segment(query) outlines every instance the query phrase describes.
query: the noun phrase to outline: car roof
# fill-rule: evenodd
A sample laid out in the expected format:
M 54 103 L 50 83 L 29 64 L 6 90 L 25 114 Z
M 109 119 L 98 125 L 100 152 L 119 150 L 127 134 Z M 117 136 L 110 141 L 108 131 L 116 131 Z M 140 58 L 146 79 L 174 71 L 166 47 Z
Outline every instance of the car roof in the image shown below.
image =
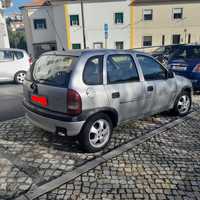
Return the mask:
M 1 51 L 17 51 L 26 52 L 26 51 L 22 49 L 10 48 L 0 48 Z
M 116 54 L 114 53 L 118 54 L 131 53 L 141 53 L 141 52 L 133 50 L 124 50 L 108 49 L 86 49 L 84 50 L 73 50 L 57 51 L 50 51 L 43 54 L 41 55 L 64 55 L 77 56 L 77 57 L 87 54 L 100 54 L 100 53 L 104 54 L 111 53 Z

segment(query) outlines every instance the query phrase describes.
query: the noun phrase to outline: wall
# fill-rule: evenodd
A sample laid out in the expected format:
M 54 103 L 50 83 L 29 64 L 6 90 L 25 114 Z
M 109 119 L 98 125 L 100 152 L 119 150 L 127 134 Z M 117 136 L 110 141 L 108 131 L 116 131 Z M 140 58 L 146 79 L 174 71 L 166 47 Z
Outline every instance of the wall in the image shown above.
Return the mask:
M 8 34 L 6 24 L 5 18 L 4 14 L 3 9 L 0 8 L 0 48 L 8 48 L 10 47 L 9 42 Z
M 123 0 L 125 1 L 119 1 L 97 2 L 90 2 L 84 1 L 85 24 L 86 36 L 86 46 L 89 48 L 93 48 L 93 43 L 98 42 L 102 42 L 105 48 L 104 29 L 104 24 L 108 22 L 109 30 L 108 44 L 107 47 L 110 48 L 115 48 L 115 41 L 124 41 L 124 48 L 130 48 L 130 10 L 129 5 L 130 1 Z M 80 2 L 75 3 L 71 2 L 68 5 L 68 9 L 69 15 L 75 14 L 79 14 L 80 26 L 75 27 L 73 26 L 70 27 L 70 33 L 71 43 L 81 43 L 81 47 L 83 48 L 83 43 L 82 24 L 81 9 Z M 114 22 L 114 12 L 124 12 L 124 24 L 120 25 L 116 25 Z
M 200 3 L 183 3 L 179 4 L 171 3 L 172 4 L 167 4 L 157 5 L 159 4 L 151 5 L 136 5 L 135 9 L 137 9 L 134 16 L 135 20 L 134 28 L 135 26 L 135 47 L 142 47 L 142 40 L 143 36 L 147 36 L 149 35 L 153 37 L 153 41 L 152 45 L 154 46 L 158 45 L 162 45 L 162 35 L 165 35 L 165 44 L 172 44 L 172 34 L 181 34 L 182 43 L 185 43 L 185 34 L 184 29 L 187 29 L 187 38 L 189 33 L 191 36 L 191 42 L 200 42 L 200 28 L 198 20 L 200 16 L 200 12 L 199 11 L 200 7 Z M 143 21 L 143 9 L 147 9 L 153 9 L 153 21 Z M 183 8 L 183 19 L 179 20 L 174 20 L 173 17 L 173 11 L 172 13 L 173 8 Z
M 33 43 L 44 43 L 50 41 L 55 41 L 55 30 L 53 26 L 54 23 L 53 14 L 51 7 L 40 7 L 40 9 L 35 8 L 29 9 L 28 10 L 28 14 L 30 22 L 32 33 L 33 39 Z M 44 18 L 46 19 L 47 29 L 39 29 L 35 30 L 34 27 L 33 20 L 36 19 L 42 19 L 40 18 Z

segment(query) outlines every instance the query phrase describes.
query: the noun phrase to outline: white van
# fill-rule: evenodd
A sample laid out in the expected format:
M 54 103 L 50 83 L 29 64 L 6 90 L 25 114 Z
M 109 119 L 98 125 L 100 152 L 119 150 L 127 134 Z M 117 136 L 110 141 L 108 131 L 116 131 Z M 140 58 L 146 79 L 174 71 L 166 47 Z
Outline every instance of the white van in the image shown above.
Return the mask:
M 0 49 L 0 82 L 3 82 L 14 81 L 19 84 L 22 84 L 25 78 L 26 73 L 30 67 L 31 63 L 31 59 L 27 53 L 26 52 L 26 51 L 18 49 Z

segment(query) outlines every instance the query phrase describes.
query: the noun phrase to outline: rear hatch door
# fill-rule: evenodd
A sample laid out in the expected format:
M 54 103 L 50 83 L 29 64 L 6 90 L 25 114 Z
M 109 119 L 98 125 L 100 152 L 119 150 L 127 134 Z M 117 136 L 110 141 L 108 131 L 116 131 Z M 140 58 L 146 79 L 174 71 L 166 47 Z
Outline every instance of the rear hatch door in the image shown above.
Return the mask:
M 74 66 L 77 64 L 78 57 L 74 56 L 60 55 L 56 55 L 52 54 L 48 55 L 45 54 L 38 59 L 32 66 L 30 71 L 27 76 L 26 80 L 24 84 L 24 93 L 26 101 L 37 107 L 41 107 L 51 111 L 54 111 L 62 113 L 67 113 L 67 92 L 71 74 Z

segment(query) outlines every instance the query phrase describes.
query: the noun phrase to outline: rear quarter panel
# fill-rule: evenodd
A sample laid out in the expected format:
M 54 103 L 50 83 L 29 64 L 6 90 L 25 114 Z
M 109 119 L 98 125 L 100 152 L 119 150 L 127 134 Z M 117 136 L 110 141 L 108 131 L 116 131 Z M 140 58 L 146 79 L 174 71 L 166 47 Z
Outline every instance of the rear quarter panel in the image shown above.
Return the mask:
M 70 88 L 76 91 L 80 94 L 82 101 L 82 110 L 85 111 L 98 109 L 100 108 L 109 106 L 108 100 L 107 96 L 105 92 L 104 85 L 86 85 L 83 80 L 83 73 L 85 65 L 88 59 L 91 57 L 99 55 L 104 55 L 101 53 L 90 54 L 92 53 L 81 56 L 80 58 L 72 73 L 71 80 L 70 78 L 69 88 Z

